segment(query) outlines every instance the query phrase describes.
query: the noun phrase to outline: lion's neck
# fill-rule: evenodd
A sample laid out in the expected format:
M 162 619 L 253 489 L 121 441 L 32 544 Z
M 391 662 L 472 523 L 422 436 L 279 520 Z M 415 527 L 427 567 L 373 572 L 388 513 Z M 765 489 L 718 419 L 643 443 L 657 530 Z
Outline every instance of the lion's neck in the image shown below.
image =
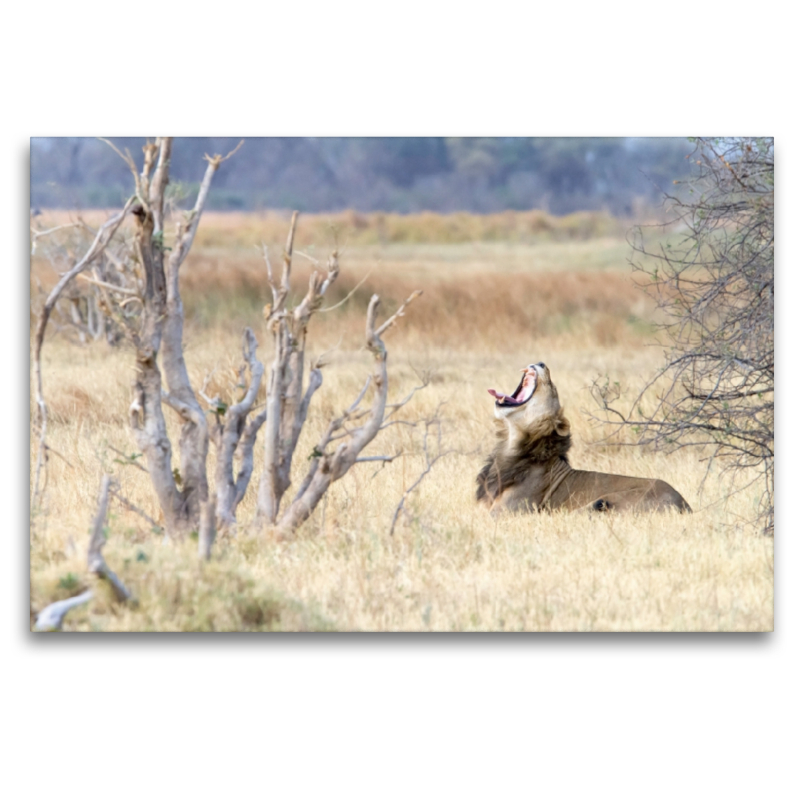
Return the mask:
M 543 483 L 543 493 L 556 471 L 561 478 L 562 472 L 571 470 L 566 457 L 571 445 L 571 437 L 558 435 L 554 430 L 544 436 L 523 430 L 514 429 L 509 426 L 507 437 L 504 431 L 500 431 L 500 440 L 494 452 L 489 458 L 478 476 L 478 499 L 495 499 L 506 490 L 526 482 Z M 515 436 L 511 436 L 511 430 L 515 430 Z M 542 481 L 536 481 L 537 475 Z
M 507 437 L 505 440 L 505 450 L 509 453 L 518 452 L 528 437 L 527 432 L 509 423 L 506 424 L 507 433 Z
M 507 438 L 502 438 L 495 452 L 495 456 L 508 461 L 516 461 L 523 462 L 531 466 L 535 464 L 545 464 L 555 458 L 565 458 L 571 446 L 571 435 L 562 436 L 551 430 L 544 434 L 539 430 L 524 429 L 509 425 L 507 431 Z

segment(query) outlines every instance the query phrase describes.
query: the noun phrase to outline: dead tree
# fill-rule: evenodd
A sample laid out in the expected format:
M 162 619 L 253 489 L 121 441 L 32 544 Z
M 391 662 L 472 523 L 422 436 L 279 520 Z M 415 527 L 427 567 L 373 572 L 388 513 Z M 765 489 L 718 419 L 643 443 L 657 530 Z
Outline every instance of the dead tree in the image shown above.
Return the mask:
M 312 452 L 311 464 L 295 496 L 287 508 L 281 513 L 281 502 L 291 483 L 292 461 L 313 395 L 323 383 L 319 361 L 311 366 L 307 384 L 304 388 L 306 334 L 311 316 L 321 307 L 324 296 L 339 274 L 338 255 L 336 251 L 330 256 L 325 274 L 315 269 L 311 274 L 307 292 L 301 303 L 291 310 L 286 307 L 290 286 L 293 245 L 297 216 L 294 212 L 284 253 L 281 280 L 276 281 L 267 252 L 265 258 L 273 302 L 264 311 L 267 327 L 273 334 L 274 354 L 267 391 L 265 439 L 264 449 L 265 463 L 259 486 L 258 503 L 258 518 L 288 535 L 307 519 L 319 503 L 332 482 L 340 478 L 359 460 L 390 460 L 395 456 L 374 456 L 362 459 L 358 456 L 374 438 L 384 424 L 388 387 L 386 364 L 387 352 L 380 336 L 403 315 L 406 308 L 421 292 L 414 292 L 384 324 L 376 328 L 379 297 L 373 294 L 367 311 L 366 346 L 374 358 L 373 371 L 354 403 L 338 417 L 329 423 L 327 430 Z M 359 408 L 370 385 L 374 391 L 370 410 Z M 352 431 L 346 424 L 362 423 Z
M 144 147 L 144 165 L 140 174 L 136 173 L 134 162 L 127 156 L 136 184 L 137 205 L 133 209 L 136 224 L 135 251 L 146 277 L 140 330 L 129 330 L 136 349 L 136 375 L 130 412 L 130 422 L 137 444 L 145 455 L 147 466 L 164 518 L 167 531 L 174 534 L 197 530 L 201 555 L 208 558 L 216 529 L 214 497 L 210 494 L 207 476 L 209 429 L 205 414 L 191 385 L 183 353 L 184 312 L 179 287 L 179 271 L 191 248 L 205 205 L 214 175 L 222 162 L 231 155 L 207 157 L 208 165 L 193 209 L 179 222 L 174 243 L 168 257 L 164 242 L 165 191 L 168 183 L 172 141 L 171 137 L 163 137 Z M 167 433 L 162 402 L 170 406 L 183 421 L 179 444 L 179 468 L 172 467 L 172 446 Z M 166 378 L 166 389 L 162 384 L 161 367 Z M 161 369 L 156 361 L 160 352 Z
M 273 301 L 264 311 L 275 349 L 264 410 L 252 416 L 265 368 L 256 357 L 257 341 L 249 328 L 244 331 L 241 385 L 249 369 L 249 384 L 241 401 L 227 406 L 218 399 L 205 397 L 205 385 L 196 393 L 191 384 L 183 353 L 184 314 L 178 274 L 192 246 L 215 172 L 229 156 L 207 156 L 208 165 L 193 209 L 181 217 L 171 249 L 165 246 L 166 189 L 168 185 L 172 140 L 166 136 L 144 146 L 144 164 L 140 172 L 129 153 L 121 154 L 132 171 L 136 187 L 135 196 L 98 233 L 92 248 L 62 280 L 48 302 L 37 329 L 36 367 L 42 420 L 42 449 L 45 453 L 46 410 L 41 389 L 41 347 L 48 315 L 61 291 L 89 262 L 101 254 L 129 209 L 136 223 L 131 253 L 108 254 L 122 265 L 133 262 L 142 275 L 138 290 L 95 278 L 110 312 L 119 321 L 136 351 L 136 372 L 129 414 L 133 435 L 142 454 L 161 510 L 166 534 L 179 536 L 197 530 L 200 556 L 208 559 L 217 529 L 234 531 L 237 510 L 252 477 L 254 447 L 260 428 L 265 427 L 265 465 L 258 492 L 258 522 L 275 526 L 287 536 L 308 518 L 329 487 L 359 461 L 391 461 L 395 456 L 359 456 L 381 429 L 395 422 L 386 422 L 388 382 L 385 347 L 380 336 L 394 324 L 420 292 L 413 293 L 387 321 L 377 327 L 378 295 L 372 296 L 367 313 L 366 345 L 375 358 L 372 374 L 354 403 L 331 423 L 313 453 L 312 464 L 292 502 L 281 512 L 281 502 L 290 485 L 293 456 L 314 394 L 322 384 L 321 361 L 313 363 L 304 388 L 306 334 L 310 320 L 339 274 L 338 253 L 334 250 L 324 271 L 313 270 L 304 300 L 293 309 L 287 308 L 297 211 L 292 218 L 279 282 L 266 258 Z M 164 404 L 180 416 L 182 422 L 176 467 L 164 414 Z M 216 445 L 215 492 L 210 488 L 207 471 L 209 441 Z M 142 308 L 133 319 L 120 312 L 133 296 Z M 373 397 L 369 410 L 359 407 L 371 385 Z M 412 397 L 387 407 L 397 411 Z M 234 476 L 234 460 L 239 459 L 238 473 Z

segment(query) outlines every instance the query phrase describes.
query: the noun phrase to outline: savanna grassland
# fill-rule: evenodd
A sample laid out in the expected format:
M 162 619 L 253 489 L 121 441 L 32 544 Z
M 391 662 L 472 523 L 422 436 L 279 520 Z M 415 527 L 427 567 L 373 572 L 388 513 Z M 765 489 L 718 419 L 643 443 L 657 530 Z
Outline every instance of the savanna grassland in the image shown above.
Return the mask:
M 443 456 L 409 498 L 392 537 L 388 534 L 395 507 L 423 470 L 422 426 L 396 425 L 382 432 L 363 455 L 402 453 L 391 464 L 357 464 L 331 491 L 294 541 L 280 541 L 269 531 L 251 529 L 261 454 L 257 446 L 255 476 L 240 509 L 238 536 L 217 540 L 209 563 L 198 562 L 196 541 L 168 542 L 139 515 L 112 501 L 105 557 L 138 601 L 121 607 L 103 594 L 68 615 L 63 629 L 83 631 L 333 630 L 344 631 L 763 631 L 773 628 L 773 543 L 748 523 L 758 502 L 758 486 L 735 494 L 698 452 L 686 449 L 670 455 L 624 446 L 630 439 L 603 441 L 610 432 L 591 418 L 598 409 L 588 390 L 594 378 L 609 376 L 629 399 L 661 362 L 663 348 L 653 345 L 653 307 L 632 277 L 624 224 L 601 214 L 580 214 L 558 219 L 534 212 L 491 215 L 301 215 L 295 250 L 322 259 L 338 236 L 342 274 L 328 298 L 330 307 L 352 294 L 343 306 L 315 315 L 309 330 L 310 355 L 331 351 L 294 462 L 298 476 L 329 418 L 353 402 L 369 370 L 369 355 L 362 347 L 365 308 L 372 293 L 380 293 L 386 315 L 417 287 L 425 292 L 384 339 L 389 351 L 390 401 L 404 397 L 428 375 L 429 383 L 400 413 L 410 422 L 441 414 Z M 102 474 L 110 470 L 131 502 L 157 520 L 158 510 L 147 475 L 118 454 L 137 455 L 127 423 L 134 354 L 128 345 L 79 344 L 68 329 L 50 332 L 43 355 L 51 454 L 43 507 L 31 516 L 31 613 L 87 588 L 86 547 Z M 486 389 L 514 390 L 524 364 L 546 361 L 573 426 L 572 466 L 667 480 L 686 498 L 696 513 L 616 516 L 561 513 L 493 518 L 474 502 L 475 477 L 493 443 L 493 401 Z M 242 328 L 252 326 L 260 343 L 259 356 L 268 367 L 272 343 L 263 328 L 262 308 L 269 298 L 260 242 L 279 255 L 289 219 L 281 214 L 206 214 L 181 275 L 186 314 L 185 355 L 196 387 L 213 371 L 207 394 L 234 399 Z M 32 320 L 40 285 L 53 285 L 55 274 L 41 248 L 32 261 Z M 293 284 L 302 298 L 311 262 L 297 254 Z M 45 212 L 41 227 L 62 223 L 69 215 Z M 166 411 L 175 444 L 179 421 Z M 31 464 L 35 461 L 36 436 L 31 432 Z

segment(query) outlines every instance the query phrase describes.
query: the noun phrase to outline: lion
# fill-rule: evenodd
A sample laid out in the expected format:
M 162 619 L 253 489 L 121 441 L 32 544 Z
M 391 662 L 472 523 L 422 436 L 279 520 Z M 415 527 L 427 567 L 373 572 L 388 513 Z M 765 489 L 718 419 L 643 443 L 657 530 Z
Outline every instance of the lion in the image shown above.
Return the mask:
M 571 510 L 583 509 L 601 512 L 631 510 L 648 511 L 674 509 L 683 512 L 692 512 L 689 504 L 674 488 L 662 480 L 641 478 L 573 469 L 566 458 L 571 445 L 570 425 L 565 416 L 547 366 L 542 362 L 525 367 L 520 384 L 511 396 L 490 388 L 489 392 L 495 399 L 495 412 L 498 443 L 477 477 L 477 500 L 488 506 L 493 513 L 502 510 L 514 511 Z

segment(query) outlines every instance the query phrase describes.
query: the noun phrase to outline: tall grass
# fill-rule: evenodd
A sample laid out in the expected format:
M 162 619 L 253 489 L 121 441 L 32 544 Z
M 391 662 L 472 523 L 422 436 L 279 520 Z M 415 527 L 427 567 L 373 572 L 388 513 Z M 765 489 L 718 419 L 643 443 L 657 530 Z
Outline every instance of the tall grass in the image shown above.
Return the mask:
M 387 312 L 414 287 L 426 292 L 389 335 L 390 398 L 406 395 L 426 370 L 433 380 L 405 411 L 407 420 L 428 416 L 443 402 L 445 445 L 456 452 L 441 460 L 410 499 L 393 537 L 387 536 L 391 517 L 402 495 L 424 468 L 419 429 L 395 425 L 375 440 L 368 453 L 404 453 L 382 469 L 363 463 L 334 485 L 326 500 L 290 544 L 243 525 L 237 538 L 218 542 L 210 565 L 198 565 L 194 542 L 167 543 L 140 517 L 114 504 L 105 556 L 137 596 L 138 606 L 121 607 L 102 597 L 67 617 L 68 630 L 767 630 L 773 625 L 772 544 L 746 524 L 756 498 L 746 492 L 730 498 L 714 467 L 700 492 L 707 465 L 688 449 L 670 456 L 603 441 L 606 432 L 592 424 L 589 384 L 598 374 L 614 377 L 629 396 L 660 360 L 659 348 L 648 347 L 652 309 L 629 275 L 619 237 L 529 244 L 353 244 L 352 226 L 342 259 L 343 275 L 328 303 L 342 299 L 372 269 L 366 281 L 342 308 L 314 317 L 310 337 L 315 353 L 334 348 L 295 458 L 298 474 L 328 418 L 352 401 L 367 371 L 368 355 L 361 348 L 364 309 L 373 290 L 383 295 Z M 113 470 L 130 500 L 156 519 L 159 513 L 146 475 L 120 458 L 114 449 L 135 455 L 127 421 L 133 354 L 101 344 L 78 347 L 65 335 L 52 335 L 45 349 L 45 391 L 49 399 L 51 456 L 44 509 L 31 522 L 31 611 L 86 585 L 85 549 L 101 473 Z M 580 514 L 527 515 L 494 519 L 474 502 L 474 478 L 492 443 L 492 402 L 486 388 L 513 389 L 520 368 L 534 359 L 548 363 L 575 433 L 571 461 L 576 467 L 665 479 L 696 509 L 693 515 L 592 516 Z M 234 396 L 241 327 L 254 326 L 265 364 L 269 359 L 268 338 L 261 328 L 261 307 L 267 299 L 263 263 L 253 249 L 249 218 L 218 215 L 206 220 L 182 277 L 187 311 L 186 359 L 196 385 L 215 368 L 211 395 Z M 250 487 L 239 516 L 245 523 L 255 512 L 255 486 Z M 300 295 L 308 268 L 298 259 L 295 285 Z M 281 242 L 286 227 L 275 227 L 274 242 Z M 174 442 L 179 422 L 168 412 Z M 575 267 L 576 245 L 586 260 Z M 547 269 L 536 259 L 546 249 Z M 257 447 L 256 476 L 263 456 Z

